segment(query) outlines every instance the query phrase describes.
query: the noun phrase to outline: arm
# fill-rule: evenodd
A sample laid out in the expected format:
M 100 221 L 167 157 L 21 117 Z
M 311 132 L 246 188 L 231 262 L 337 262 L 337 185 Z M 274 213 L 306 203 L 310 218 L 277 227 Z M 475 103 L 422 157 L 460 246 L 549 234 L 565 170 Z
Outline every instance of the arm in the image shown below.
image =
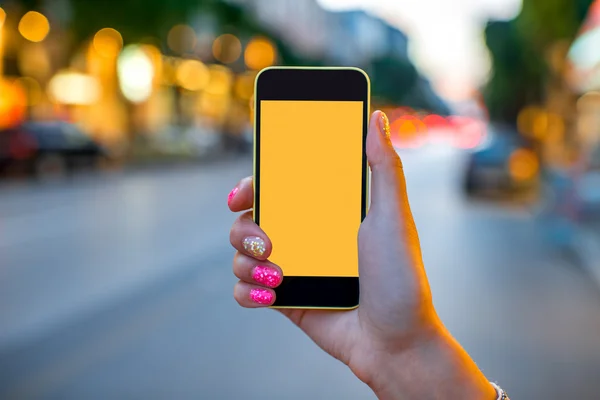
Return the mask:
M 443 327 L 438 333 L 414 346 L 398 354 L 394 354 L 384 358 L 372 379 L 368 384 L 381 400 L 414 399 L 496 399 L 497 395 L 496 391 L 469 356 Z

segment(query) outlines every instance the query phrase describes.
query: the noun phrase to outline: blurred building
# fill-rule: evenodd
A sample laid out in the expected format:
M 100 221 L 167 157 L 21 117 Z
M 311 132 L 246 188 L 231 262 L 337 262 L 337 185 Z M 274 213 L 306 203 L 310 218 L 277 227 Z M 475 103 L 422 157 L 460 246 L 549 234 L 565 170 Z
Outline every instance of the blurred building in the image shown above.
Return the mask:
M 323 58 L 328 50 L 327 40 L 330 36 L 329 25 L 329 14 L 314 0 L 227 0 L 228 2 L 241 6 L 254 15 L 259 22 L 291 46 L 300 54 L 309 58 Z
M 324 9 L 314 0 L 281 0 L 277 1 L 261 0 L 228 0 L 229 2 L 243 6 L 256 17 L 258 21 L 290 45 L 300 54 L 306 57 L 325 60 L 328 64 L 367 66 L 372 60 L 389 54 L 401 59 L 408 59 L 408 38 L 404 33 L 379 18 L 360 10 L 337 12 L 331 12 Z
M 328 12 L 329 26 L 329 35 L 327 41 L 329 46 L 328 53 L 329 58 L 335 63 L 343 65 L 351 65 L 368 66 L 373 59 L 389 56 L 408 61 L 408 38 L 403 32 L 380 19 L 363 11 L 356 10 L 341 12 Z

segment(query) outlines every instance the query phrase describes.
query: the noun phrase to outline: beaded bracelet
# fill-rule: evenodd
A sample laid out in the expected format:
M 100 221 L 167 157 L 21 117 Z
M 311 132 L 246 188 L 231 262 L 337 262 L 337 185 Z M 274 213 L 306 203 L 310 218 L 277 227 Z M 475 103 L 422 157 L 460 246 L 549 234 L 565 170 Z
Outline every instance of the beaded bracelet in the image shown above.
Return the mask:
M 496 400 L 510 400 L 507 395 L 505 391 L 496 384 L 492 382 L 490 382 L 492 386 L 493 386 L 495 390 L 497 395 Z

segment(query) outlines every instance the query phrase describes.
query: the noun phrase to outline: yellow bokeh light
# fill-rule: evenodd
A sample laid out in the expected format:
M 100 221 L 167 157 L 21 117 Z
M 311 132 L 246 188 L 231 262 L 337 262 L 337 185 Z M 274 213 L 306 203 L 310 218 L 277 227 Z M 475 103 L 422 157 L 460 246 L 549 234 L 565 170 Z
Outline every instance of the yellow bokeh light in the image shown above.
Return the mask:
M 197 107 L 198 111 L 201 115 L 213 118 L 219 120 L 223 120 L 227 114 L 229 108 L 230 102 L 230 98 L 220 95 L 208 93 L 207 91 L 201 93 L 199 97 L 198 96 Z
M 6 17 L 6 13 L 0 6 L 0 28 L 2 27 L 5 21 Z
M 230 70 L 226 67 L 217 65 L 212 65 L 209 69 L 210 73 L 210 77 L 209 82 L 205 89 L 206 92 L 215 95 L 223 96 L 227 95 L 231 88 L 232 82 L 232 74 Z
M 254 90 L 254 81 L 257 74 L 252 72 L 247 72 L 237 77 L 235 82 L 234 89 L 236 96 L 243 100 L 250 100 L 253 94 Z
M 226 64 L 232 63 L 238 60 L 241 54 L 242 47 L 241 43 L 237 37 L 231 34 L 223 34 L 215 39 L 213 43 L 213 56 L 219 61 Z
M 49 20 L 41 13 L 33 11 L 28 11 L 21 19 L 18 26 L 18 29 L 22 36 L 26 39 L 33 42 L 39 42 L 45 39 L 50 30 Z
M 177 64 L 174 58 L 165 56 L 162 60 L 162 73 L 160 78 L 162 78 L 161 83 L 167 85 L 172 85 L 176 84 L 176 68 Z
M 210 75 L 208 68 L 201 62 L 197 60 L 185 60 L 180 62 L 176 70 L 176 78 L 177 84 L 185 89 L 192 91 L 197 91 L 202 89 L 209 83 Z
M 531 150 L 525 149 L 517 149 L 510 156 L 508 164 L 509 173 L 516 181 L 529 181 L 536 177 L 539 169 L 539 165 L 537 157 Z
M 193 51 L 196 45 L 197 39 L 196 34 L 193 28 L 187 25 L 180 24 L 176 25 L 169 31 L 167 39 L 167 43 L 170 49 L 176 53 L 181 54 L 189 53 Z
M 154 83 L 157 84 L 161 83 L 163 72 L 163 57 L 158 47 L 152 44 L 142 44 L 141 49 L 147 54 L 151 61 L 153 65 L 154 69 Z
M 96 52 L 101 56 L 109 58 L 117 56 L 121 50 L 123 46 L 123 38 L 119 32 L 112 28 L 103 28 L 96 33 L 93 39 L 93 46 Z
M 265 68 L 274 64 L 276 57 L 276 49 L 272 42 L 266 38 L 262 37 L 258 37 L 250 40 L 246 48 L 244 55 L 244 59 L 246 64 L 249 69 L 259 70 Z
M 546 135 L 549 125 L 549 117 L 547 112 L 543 108 L 535 106 L 527 106 L 520 111 L 518 115 L 517 122 L 518 130 L 524 135 L 536 139 L 540 139 Z

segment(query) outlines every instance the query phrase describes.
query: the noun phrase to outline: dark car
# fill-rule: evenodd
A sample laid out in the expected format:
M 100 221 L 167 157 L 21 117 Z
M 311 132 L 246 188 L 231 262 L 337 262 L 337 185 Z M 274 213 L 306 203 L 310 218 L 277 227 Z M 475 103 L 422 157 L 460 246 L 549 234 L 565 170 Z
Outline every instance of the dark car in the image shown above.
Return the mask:
M 76 125 L 63 122 L 27 122 L 15 128 L 0 131 L 0 175 L 27 175 L 41 177 L 48 175 L 63 175 L 84 168 L 95 168 L 99 162 L 107 157 L 106 151 L 78 128 Z
M 539 172 L 539 164 L 538 159 L 530 144 L 516 132 L 508 128 L 490 127 L 487 142 L 481 147 L 475 150 L 469 155 L 464 182 L 464 189 L 469 195 L 480 194 L 495 194 L 499 195 L 530 191 L 537 183 Z

